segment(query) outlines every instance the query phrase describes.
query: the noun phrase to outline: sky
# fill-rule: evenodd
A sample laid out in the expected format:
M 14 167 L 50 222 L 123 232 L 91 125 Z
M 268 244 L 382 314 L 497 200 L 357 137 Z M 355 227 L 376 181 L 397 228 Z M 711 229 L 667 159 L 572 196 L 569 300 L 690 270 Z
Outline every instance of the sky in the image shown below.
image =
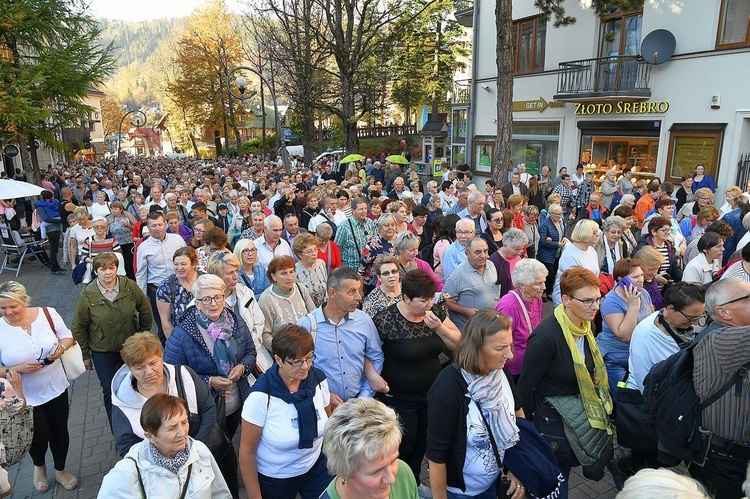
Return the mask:
M 199 8 L 204 4 L 204 0 L 130 0 L 126 1 L 120 0 L 90 0 L 90 13 L 97 18 L 102 17 L 112 20 L 139 21 L 166 18 L 176 18 L 188 16 L 195 8 Z M 240 0 L 225 0 L 231 11 L 240 12 L 244 9 Z

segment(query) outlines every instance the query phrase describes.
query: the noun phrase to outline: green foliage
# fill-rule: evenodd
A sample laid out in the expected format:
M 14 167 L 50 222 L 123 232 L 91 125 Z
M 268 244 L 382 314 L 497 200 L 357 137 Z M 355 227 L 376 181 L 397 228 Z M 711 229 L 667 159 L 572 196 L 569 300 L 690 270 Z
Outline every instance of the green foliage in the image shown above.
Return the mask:
M 565 0 L 535 0 L 534 4 L 542 13 L 547 18 L 554 17 L 554 27 L 567 26 L 576 23 L 576 18 L 566 14 L 565 7 Z M 642 9 L 644 4 L 644 0 L 591 0 L 591 8 L 593 8 L 597 15 L 601 16 L 620 11 L 629 11 Z

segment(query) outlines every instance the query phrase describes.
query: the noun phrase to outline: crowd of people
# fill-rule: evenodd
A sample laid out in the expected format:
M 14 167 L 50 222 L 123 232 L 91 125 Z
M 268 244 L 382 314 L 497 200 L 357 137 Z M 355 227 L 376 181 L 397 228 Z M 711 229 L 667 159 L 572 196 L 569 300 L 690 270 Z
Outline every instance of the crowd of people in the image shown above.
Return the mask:
M 295 158 L 291 167 L 249 156 L 230 160 L 127 159 L 121 165 L 81 163 L 51 166 L 44 175 L 42 201 L 4 200 L 2 217 L 17 233 L 32 232 L 32 218 L 41 220 L 49 249 L 44 262 L 55 277 L 79 273 L 80 291 L 70 327 L 54 309 L 34 306 L 23 285 L 11 280 L 0 285 L 0 406 L 4 443 L 19 448 L 20 437 L 9 438 L 24 413 L 33 412 L 33 436 L 26 445 L 35 465 L 33 486 L 40 493 L 49 489 L 45 455 L 50 449 L 59 486 L 72 491 L 79 480 L 65 468 L 68 451 L 68 380 L 59 358 L 78 343 L 85 366 L 96 371 L 110 428 L 122 459 L 104 479 L 99 497 L 239 497 L 240 476 L 250 498 L 423 498 L 568 497 L 570 469 L 580 466 L 586 479 L 601 480 L 608 469 L 623 497 L 636 497 L 645 479 L 657 487 L 696 490 L 696 497 L 741 498 L 750 454 L 748 376 L 703 411 L 702 430 L 710 434 L 703 458 L 686 464 L 689 474 L 703 485 L 672 473 L 656 445 L 628 446 L 619 441 L 620 427 L 635 425 L 616 409 L 626 396 L 646 395 L 647 376 L 656 364 L 690 347 L 693 351 L 695 392 L 705 401 L 750 361 L 750 188 L 728 187 L 725 206 L 714 206 L 715 183 L 701 164 L 676 187 L 614 163 L 600 178 L 582 165 L 553 177 L 549 166 L 532 175 L 523 164 L 509 170 L 507 182 L 476 184 L 469 169 L 444 167 L 437 178 L 421 178 L 414 168 L 371 158 L 346 165 L 332 158 L 308 167 Z M 13 485 L 0 473 L 0 497 Z M 239 430 L 239 450 L 231 441 Z M 422 473 L 427 459 L 429 480 Z

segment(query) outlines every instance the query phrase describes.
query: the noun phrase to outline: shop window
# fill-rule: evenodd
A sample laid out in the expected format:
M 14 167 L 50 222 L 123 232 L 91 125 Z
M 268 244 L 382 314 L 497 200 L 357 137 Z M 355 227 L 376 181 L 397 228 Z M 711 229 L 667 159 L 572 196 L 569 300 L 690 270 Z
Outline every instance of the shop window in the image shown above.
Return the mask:
M 516 31 L 516 52 L 515 71 L 520 73 L 527 72 L 544 71 L 546 35 L 546 22 L 539 17 L 532 18 L 514 22 L 514 27 Z
M 717 48 L 730 48 L 736 46 L 745 46 L 750 44 L 750 2 L 747 0 L 723 0 L 721 8 L 720 21 L 717 36 Z
M 473 166 L 474 173 L 491 176 L 494 163 L 494 151 L 495 143 L 490 141 L 474 141 L 474 151 Z
M 643 15 L 641 10 L 637 12 L 619 13 L 604 18 L 602 22 L 602 29 L 600 51 L 600 57 L 608 57 L 622 55 L 631 55 L 635 56 L 639 55 L 640 50 L 642 23 Z
M 718 130 L 713 126 L 705 130 L 680 131 L 680 125 L 674 124 L 670 132 L 670 138 L 667 162 L 667 177 L 678 182 L 681 176 L 693 174 L 697 165 L 702 164 L 705 168 L 705 174 L 717 179 L 718 174 L 720 151 L 723 139 L 723 128 Z
M 559 146 L 559 133 L 560 127 L 559 122 L 514 122 L 513 126 L 512 149 L 512 160 L 515 165 L 522 163 L 526 164 L 526 171 L 530 174 L 540 174 L 541 167 L 545 165 L 549 166 L 553 172 L 557 171 L 557 162 Z

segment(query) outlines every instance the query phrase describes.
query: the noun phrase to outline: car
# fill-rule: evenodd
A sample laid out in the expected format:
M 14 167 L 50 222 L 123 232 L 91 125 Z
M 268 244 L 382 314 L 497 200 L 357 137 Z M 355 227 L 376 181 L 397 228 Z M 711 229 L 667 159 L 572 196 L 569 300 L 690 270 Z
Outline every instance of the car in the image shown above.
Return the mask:
M 342 149 L 333 150 L 329 149 L 315 157 L 315 162 L 318 162 L 322 160 L 322 159 L 329 158 L 332 156 L 340 156 L 342 157 L 346 155 L 346 150 Z

